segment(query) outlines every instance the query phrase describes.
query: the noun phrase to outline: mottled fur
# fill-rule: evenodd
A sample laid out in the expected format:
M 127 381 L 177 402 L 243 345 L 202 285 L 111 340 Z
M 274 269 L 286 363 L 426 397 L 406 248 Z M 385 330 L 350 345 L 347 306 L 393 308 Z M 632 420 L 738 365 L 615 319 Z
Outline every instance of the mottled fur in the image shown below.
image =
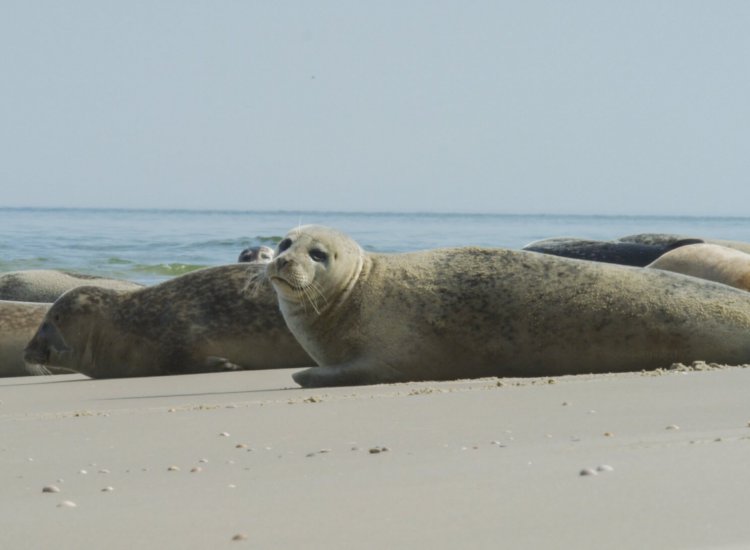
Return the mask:
M 141 376 L 303 366 L 313 363 L 290 334 L 278 309 L 273 291 L 264 280 L 257 282 L 253 293 L 246 292 L 248 277 L 263 270 L 263 266 L 254 264 L 235 264 L 199 270 L 150 287 L 124 293 L 93 287 L 80 287 L 66 293 L 52 306 L 27 349 L 27 360 L 70 368 L 94 378 Z
M 501 249 L 455 248 L 391 255 L 366 253 L 347 235 L 315 225 L 293 229 L 281 243 L 276 258 L 267 269 L 289 328 L 320 366 L 295 374 L 295 380 L 303 386 L 345 385 L 488 376 L 535 376 L 651 369 L 700 360 L 737 364 L 750 362 L 750 295 L 726 286 L 666 272 Z M 314 284 L 314 292 L 305 292 Z

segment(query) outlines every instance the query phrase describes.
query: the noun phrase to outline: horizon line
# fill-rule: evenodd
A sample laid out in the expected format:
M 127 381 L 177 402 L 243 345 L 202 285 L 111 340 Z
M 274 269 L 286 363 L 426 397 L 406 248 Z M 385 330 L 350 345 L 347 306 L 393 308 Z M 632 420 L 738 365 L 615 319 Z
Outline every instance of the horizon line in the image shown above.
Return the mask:
M 84 206 L 80 207 L 66 206 L 0 206 L 1 210 L 93 211 L 174 212 L 194 213 L 273 214 L 323 214 L 346 215 L 389 215 L 406 216 L 410 215 L 423 216 L 482 216 L 527 217 L 525 216 L 587 218 L 595 217 L 602 218 L 693 218 L 698 219 L 713 218 L 748 219 L 750 216 L 736 215 L 676 214 L 660 214 L 650 213 L 634 214 L 612 213 L 589 213 L 515 212 L 459 211 L 426 211 L 418 210 L 390 211 L 376 210 L 368 211 L 364 210 L 274 209 L 255 209 L 249 210 L 225 208 L 145 207 L 106 207 Z

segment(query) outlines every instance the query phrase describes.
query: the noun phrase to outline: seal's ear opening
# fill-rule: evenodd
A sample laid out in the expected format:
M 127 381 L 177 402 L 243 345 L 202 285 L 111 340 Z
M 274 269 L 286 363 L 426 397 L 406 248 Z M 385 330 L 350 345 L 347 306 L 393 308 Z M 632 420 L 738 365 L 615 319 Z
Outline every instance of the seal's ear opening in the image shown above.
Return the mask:
M 666 247 L 665 252 L 673 250 L 683 246 L 695 244 L 705 244 L 705 240 L 696 238 L 687 238 L 678 240 Z

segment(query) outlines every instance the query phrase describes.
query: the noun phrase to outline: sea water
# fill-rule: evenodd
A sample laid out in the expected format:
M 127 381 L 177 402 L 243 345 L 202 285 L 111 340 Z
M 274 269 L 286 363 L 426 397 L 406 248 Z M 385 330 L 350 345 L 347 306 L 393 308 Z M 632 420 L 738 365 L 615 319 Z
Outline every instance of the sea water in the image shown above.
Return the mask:
M 153 284 L 198 268 L 235 262 L 241 250 L 249 246 L 261 245 L 274 246 L 288 230 L 301 224 L 315 223 L 334 227 L 350 235 L 367 250 L 377 252 L 402 252 L 434 248 L 472 245 L 518 249 L 535 240 L 563 236 L 609 240 L 637 233 L 677 233 L 691 236 L 750 241 L 750 218 L 698 217 L 468 214 L 450 213 L 367 213 L 86 209 L 0 208 L 0 272 L 31 269 L 61 269 L 132 280 L 147 284 Z

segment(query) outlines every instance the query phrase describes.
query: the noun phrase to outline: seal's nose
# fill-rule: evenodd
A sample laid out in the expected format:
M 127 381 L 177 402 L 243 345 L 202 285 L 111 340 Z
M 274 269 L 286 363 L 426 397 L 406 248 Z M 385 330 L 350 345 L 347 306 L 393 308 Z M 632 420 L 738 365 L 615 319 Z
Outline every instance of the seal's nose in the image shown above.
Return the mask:
M 279 270 L 283 268 L 288 262 L 287 258 L 286 258 L 282 256 L 278 256 L 274 261 L 276 265 Z

